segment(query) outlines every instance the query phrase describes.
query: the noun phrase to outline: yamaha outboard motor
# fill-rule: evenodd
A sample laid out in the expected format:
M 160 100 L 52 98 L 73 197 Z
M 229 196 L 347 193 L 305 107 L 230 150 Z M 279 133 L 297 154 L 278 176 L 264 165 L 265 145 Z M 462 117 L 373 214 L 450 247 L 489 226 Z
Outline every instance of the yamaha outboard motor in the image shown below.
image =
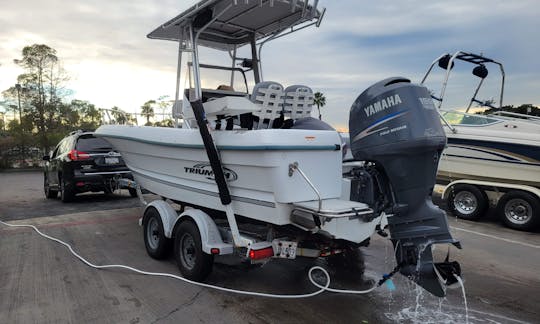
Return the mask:
M 456 282 L 454 274 L 460 275 L 459 263 L 446 261 L 434 265 L 431 244 L 451 243 L 459 247 L 459 243 L 452 238 L 447 223 L 445 212 L 434 205 L 431 198 L 439 160 L 446 143 L 446 139 L 438 114 L 427 89 L 423 86 L 412 84 L 406 78 L 390 78 L 375 84 L 362 93 L 356 100 L 351 108 L 349 123 L 351 151 L 355 160 L 365 161 L 373 168 L 374 187 L 378 187 L 384 199 L 371 199 L 379 203 L 374 207 L 379 208 L 392 215 L 388 219 L 391 238 L 395 248 L 397 261 L 400 273 L 406 276 L 433 294 L 441 297 L 445 295 L 444 285 Z M 367 197 L 360 195 L 360 200 Z

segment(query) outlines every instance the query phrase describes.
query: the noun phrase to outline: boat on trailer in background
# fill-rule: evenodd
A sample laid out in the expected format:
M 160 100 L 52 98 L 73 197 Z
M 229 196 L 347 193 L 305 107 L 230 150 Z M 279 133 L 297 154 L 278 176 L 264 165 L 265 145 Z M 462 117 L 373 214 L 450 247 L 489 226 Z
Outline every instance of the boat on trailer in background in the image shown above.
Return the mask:
M 445 286 L 455 282 L 461 270 L 457 262 L 433 261 L 432 248 L 433 244 L 459 244 L 450 235 L 444 212 L 432 204 L 430 193 L 434 183 L 438 160 L 446 141 L 437 113 L 426 89 L 403 78 L 390 78 L 377 83 L 361 94 L 351 107 L 351 150 L 356 161 L 349 162 L 346 173 L 342 174 L 342 141 L 337 131 L 310 116 L 314 92 L 306 85 L 283 86 L 277 82 L 262 80 L 261 49 L 268 42 L 303 29 L 321 24 L 325 11 L 318 9 L 318 1 L 259 1 L 204 0 L 150 32 L 148 38 L 176 41 L 179 47 L 175 110 L 182 113 L 182 128 L 144 127 L 117 125 L 103 125 L 95 133 L 107 139 L 123 156 L 137 183 L 149 191 L 163 197 L 146 205 L 142 222 L 147 253 L 156 259 L 164 258 L 172 245 L 180 271 L 189 279 L 202 280 L 210 273 L 214 256 L 235 254 L 253 263 L 265 262 L 273 258 L 322 257 L 343 261 L 354 257 L 359 247 L 369 245 L 369 238 L 376 233 L 387 236 L 386 229 L 394 246 L 398 271 L 436 296 L 445 296 Z M 217 50 L 231 58 L 228 66 L 201 64 L 198 51 L 201 46 Z M 201 69 L 230 72 L 226 82 L 215 89 L 202 87 Z M 250 92 L 243 77 L 245 91 L 236 91 L 234 73 L 251 74 L 255 84 Z M 180 80 L 186 68 L 189 85 L 184 89 Z M 242 46 L 249 46 L 248 58 L 238 57 Z M 176 211 L 169 202 L 182 206 Z
M 437 182 L 446 186 L 442 196 L 448 203 L 449 208 L 456 216 L 475 221 L 484 215 L 489 206 L 489 197 L 496 203 L 498 215 L 507 226 L 517 229 L 530 230 L 540 225 L 540 127 L 539 118 L 522 114 L 499 111 L 489 115 L 473 114 L 469 113 L 473 103 L 496 110 L 502 108 L 505 82 L 505 73 L 502 63 L 481 55 L 460 51 L 452 54 L 443 54 L 432 63 L 421 83 L 424 84 L 436 65 L 446 70 L 439 96 L 431 96 L 437 101 L 448 140 L 448 145 L 439 164 Z M 455 64 L 464 62 L 474 65 L 473 75 L 480 79 L 464 113 L 443 107 L 447 85 Z M 477 99 L 478 94 L 488 74 L 487 66 L 496 66 L 501 74 L 501 83 L 497 107 L 491 102 Z

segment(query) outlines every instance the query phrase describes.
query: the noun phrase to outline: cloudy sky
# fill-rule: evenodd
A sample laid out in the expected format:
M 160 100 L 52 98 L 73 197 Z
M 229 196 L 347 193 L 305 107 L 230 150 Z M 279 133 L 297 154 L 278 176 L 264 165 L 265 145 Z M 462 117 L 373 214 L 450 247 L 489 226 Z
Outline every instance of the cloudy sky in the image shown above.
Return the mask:
M 507 74 L 505 104 L 540 103 L 540 2 L 536 0 L 466 0 L 444 1 L 440 0 L 374 1 L 344 0 L 335 1 L 321 0 L 319 5 L 328 8 L 321 28 L 307 29 L 266 45 L 263 55 L 265 80 L 275 80 L 285 85 L 305 84 L 327 95 L 327 106 L 323 108 L 323 118 L 335 126 L 346 126 L 351 104 L 358 95 L 372 83 L 390 76 L 405 76 L 416 82 L 420 80 L 431 62 L 442 53 L 462 50 L 479 53 L 503 62 Z M 147 100 L 174 94 L 176 65 L 175 43 L 147 39 L 146 34 L 196 2 L 192 0 L 95 0 L 91 1 L 69 0 L 0 0 L 0 91 L 12 86 L 22 71 L 12 60 L 20 57 L 22 47 L 36 43 L 46 44 L 56 49 L 71 78 L 67 86 L 74 91 L 73 98 L 87 100 L 101 107 L 108 108 L 115 106 L 134 113 Z M 448 106 L 463 107 L 472 94 L 477 79 L 470 74 L 472 67 L 461 65 L 460 69 L 456 68 L 449 85 Z M 485 90 L 478 96 L 482 99 L 498 98 L 497 88 L 501 78 L 492 67 Z M 219 61 L 215 52 L 203 51 L 201 60 L 229 65 L 228 61 Z M 440 68 L 427 85 L 434 90 L 441 88 L 442 76 Z

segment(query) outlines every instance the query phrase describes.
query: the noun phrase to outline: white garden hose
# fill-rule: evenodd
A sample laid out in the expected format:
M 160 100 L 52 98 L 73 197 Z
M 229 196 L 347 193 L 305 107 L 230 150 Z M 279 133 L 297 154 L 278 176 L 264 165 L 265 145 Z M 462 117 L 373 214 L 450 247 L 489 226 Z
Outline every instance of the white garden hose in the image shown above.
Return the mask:
M 275 294 L 247 291 L 234 289 L 212 285 L 194 281 L 172 274 L 167 273 L 151 272 L 141 270 L 125 265 L 97 265 L 90 262 L 74 251 L 71 245 L 61 240 L 43 233 L 36 227 L 32 225 L 20 224 L 11 224 L 1 221 L 0 223 L 6 226 L 11 227 L 31 228 L 40 235 L 45 238 L 63 245 L 78 259 L 88 266 L 97 269 L 110 269 L 115 268 L 128 270 L 140 274 L 154 276 L 167 277 L 183 281 L 192 284 L 221 291 L 232 293 L 252 296 L 285 299 L 293 299 L 313 297 L 325 291 L 337 293 L 352 294 L 366 294 L 371 292 L 381 285 L 380 283 L 366 290 L 345 290 L 330 288 L 330 276 L 326 270 L 319 266 L 314 266 L 309 269 L 308 276 L 311 283 L 320 289 L 314 292 L 303 294 Z M 325 285 L 318 284 L 313 278 L 313 271 L 320 270 L 324 275 L 326 279 Z

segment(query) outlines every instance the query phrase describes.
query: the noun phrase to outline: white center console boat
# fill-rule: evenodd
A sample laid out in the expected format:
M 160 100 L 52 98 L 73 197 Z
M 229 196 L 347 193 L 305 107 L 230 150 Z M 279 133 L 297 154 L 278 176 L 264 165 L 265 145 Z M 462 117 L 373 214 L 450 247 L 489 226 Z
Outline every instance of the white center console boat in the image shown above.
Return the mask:
M 252 262 L 266 261 L 272 258 L 320 257 L 347 258 L 360 246 L 367 246 L 373 233 L 387 235 L 384 231 L 388 224 L 397 259 L 396 269 L 437 296 L 445 296 L 444 286 L 455 280 L 453 274 L 460 274 L 457 262 L 433 263 L 431 244 L 452 243 L 458 245 L 450 236 L 444 213 L 432 205 L 430 195 L 439 156 L 446 139 L 427 90 L 402 78 L 387 79 L 366 90 L 355 102 L 351 111 L 351 149 L 357 166 L 348 166 L 346 176 L 342 175 L 342 142 L 339 134 L 329 126 L 310 117 L 314 91 L 303 85 L 284 86 L 262 79 L 261 50 L 267 42 L 308 27 L 321 25 L 325 11 L 317 8 L 318 1 L 258 1 L 204 0 L 149 33 L 148 38 L 177 41 L 179 45 L 178 69 L 175 108 L 182 116 L 182 128 L 145 127 L 110 125 L 101 126 L 95 134 L 107 139 L 120 152 L 138 184 L 163 198 L 146 205 L 143 222 L 147 252 L 154 258 L 164 258 L 171 243 L 182 274 L 190 279 L 202 280 L 210 273 L 213 255 L 238 254 Z M 231 58 L 230 67 L 203 64 L 199 62 L 199 46 L 215 49 Z M 231 72 L 227 83 L 214 90 L 202 86 L 201 69 Z M 235 73 L 242 74 L 246 92 L 235 91 Z M 251 49 L 249 58 L 240 58 L 237 51 L 246 45 Z M 181 76 L 186 67 L 190 86 L 181 88 Z M 249 91 L 246 75 L 252 73 L 255 86 Z M 177 203 L 181 208 L 177 212 L 165 200 Z M 425 169 L 416 172 L 419 164 Z

